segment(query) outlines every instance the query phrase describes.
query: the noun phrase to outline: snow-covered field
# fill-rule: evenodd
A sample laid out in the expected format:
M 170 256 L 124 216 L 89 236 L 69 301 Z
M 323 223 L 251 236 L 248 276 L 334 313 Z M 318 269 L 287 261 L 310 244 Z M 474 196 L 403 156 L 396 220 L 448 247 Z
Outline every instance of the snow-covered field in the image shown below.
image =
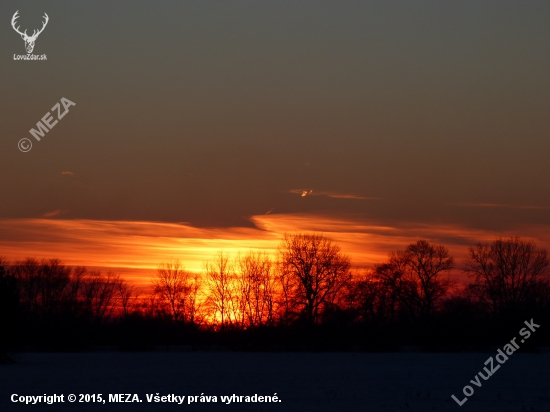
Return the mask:
M 395 353 L 391 354 L 353 353 L 293 353 L 155 352 L 149 353 L 23 354 L 18 356 L 18 363 L 14 365 L 0 365 L 0 411 L 180 411 L 339 411 L 550 411 L 550 354 L 515 354 L 487 381 L 482 380 L 480 389 L 468 382 L 483 368 L 484 361 L 495 353 L 446 354 Z M 11 395 L 56 394 L 74 394 L 102 394 L 108 401 L 108 393 L 138 394 L 142 403 L 71 403 L 27 405 L 9 402 Z M 182 403 L 147 403 L 146 394 L 161 395 L 217 395 L 218 403 Z M 283 401 L 278 403 L 233 403 L 228 405 L 221 402 L 220 395 L 275 395 Z M 475 389 L 475 393 L 461 408 L 451 398 L 451 393 L 462 399 L 462 388 L 468 384 Z

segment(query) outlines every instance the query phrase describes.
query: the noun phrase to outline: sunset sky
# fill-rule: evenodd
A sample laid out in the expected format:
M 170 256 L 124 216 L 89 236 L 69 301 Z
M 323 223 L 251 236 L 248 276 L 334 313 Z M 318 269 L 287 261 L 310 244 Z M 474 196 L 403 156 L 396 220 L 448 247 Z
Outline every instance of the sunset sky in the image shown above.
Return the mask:
M 358 267 L 366 267 L 421 237 L 447 246 L 460 258 L 470 244 L 510 235 L 529 236 L 550 249 L 550 3 L 546 1 L 324 1 L 164 1 L 24 2 L 5 0 L 0 5 L 0 39 L 2 83 L 0 129 L 0 255 L 12 261 L 26 257 L 59 257 L 67 263 L 116 269 L 141 281 L 163 260 L 179 257 L 191 270 L 201 270 L 203 262 L 220 249 L 230 251 L 260 249 L 273 253 L 284 231 L 320 231 L 337 241 Z M 50 21 L 37 40 L 33 54 L 47 54 L 47 61 L 13 61 L 13 54 L 26 54 L 23 41 L 9 23 L 17 9 L 22 30 L 40 29 L 44 11 Z M 28 132 L 63 96 L 76 104 L 39 143 Z M 20 138 L 32 139 L 32 150 L 23 154 L 16 146 Z

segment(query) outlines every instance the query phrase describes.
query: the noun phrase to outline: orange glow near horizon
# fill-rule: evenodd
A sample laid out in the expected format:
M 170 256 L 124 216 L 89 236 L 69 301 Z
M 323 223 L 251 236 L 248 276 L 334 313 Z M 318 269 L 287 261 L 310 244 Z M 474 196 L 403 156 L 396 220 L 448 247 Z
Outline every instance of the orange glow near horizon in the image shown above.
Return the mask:
M 306 214 L 270 214 L 250 217 L 256 227 L 250 228 L 198 228 L 187 224 L 140 221 L 66 220 L 58 219 L 0 219 L 0 256 L 12 261 L 21 260 L 27 257 L 44 258 L 60 258 L 65 264 L 100 268 L 120 273 L 128 280 L 141 285 L 149 284 L 149 277 L 154 273 L 160 262 L 178 258 L 188 270 L 199 272 L 204 269 L 204 263 L 221 250 L 231 255 L 251 250 L 262 251 L 274 256 L 278 245 L 285 232 L 321 232 L 339 244 L 344 252 L 350 256 L 355 267 L 366 268 L 384 260 L 390 251 L 398 250 L 419 239 L 446 245 L 459 265 L 468 245 L 492 240 L 498 236 L 519 235 L 532 238 L 545 248 L 550 244 L 547 228 L 527 227 L 520 233 L 501 233 L 461 227 L 454 225 L 433 225 L 409 223 L 391 226 L 358 220 Z

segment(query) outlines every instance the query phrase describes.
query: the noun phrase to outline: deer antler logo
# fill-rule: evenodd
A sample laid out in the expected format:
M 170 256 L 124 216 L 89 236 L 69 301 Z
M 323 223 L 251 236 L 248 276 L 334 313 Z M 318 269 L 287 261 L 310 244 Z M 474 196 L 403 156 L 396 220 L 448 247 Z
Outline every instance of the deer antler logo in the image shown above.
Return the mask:
M 22 38 L 25 42 L 25 47 L 28 54 L 32 53 L 34 48 L 36 39 L 46 26 L 49 20 L 48 14 L 44 13 L 45 20 L 41 29 L 39 30 L 34 30 L 32 36 L 28 36 L 25 29 L 24 33 L 19 30 L 20 25 L 16 27 L 16 20 L 19 18 L 18 11 L 16 11 L 11 21 L 13 29 L 20 34 Z

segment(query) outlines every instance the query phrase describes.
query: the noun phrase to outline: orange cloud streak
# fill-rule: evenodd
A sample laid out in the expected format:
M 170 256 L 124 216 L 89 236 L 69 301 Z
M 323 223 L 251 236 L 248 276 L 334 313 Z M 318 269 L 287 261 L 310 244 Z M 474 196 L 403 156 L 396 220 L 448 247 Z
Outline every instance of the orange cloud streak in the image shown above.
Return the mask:
M 354 266 L 366 268 L 385 259 L 388 252 L 404 248 L 409 244 L 421 238 L 446 245 L 459 264 L 469 245 L 492 240 L 498 236 L 520 235 L 533 238 L 542 246 L 550 245 L 549 231 L 547 227 L 527 227 L 520 233 L 502 233 L 466 228 L 455 225 L 433 225 L 409 223 L 394 225 L 382 225 L 356 219 L 348 219 L 306 214 L 270 214 L 250 217 L 256 228 L 199 228 L 183 223 L 169 223 L 142 221 L 123 221 L 28 219 L 0 219 L 0 255 L 14 261 L 29 257 L 44 258 L 59 257 L 67 264 L 101 268 L 120 272 L 138 283 L 146 284 L 160 262 L 175 258 L 180 259 L 186 268 L 193 271 L 201 271 L 205 261 L 213 257 L 217 251 L 222 250 L 233 255 L 239 251 L 260 250 L 275 255 L 278 244 L 285 232 L 306 231 L 322 232 L 340 244 L 344 252 L 351 256 Z
M 310 189 L 309 190 L 305 189 L 293 189 L 288 191 L 288 193 L 299 194 L 303 197 L 308 196 L 326 196 L 331 198 L 340 199 L 344 199 L 367 200 L 381 200 L 377 197 L 369 197 L 353 194 L 340 193 L 336 192 L 326 191 L 321 191 Z

